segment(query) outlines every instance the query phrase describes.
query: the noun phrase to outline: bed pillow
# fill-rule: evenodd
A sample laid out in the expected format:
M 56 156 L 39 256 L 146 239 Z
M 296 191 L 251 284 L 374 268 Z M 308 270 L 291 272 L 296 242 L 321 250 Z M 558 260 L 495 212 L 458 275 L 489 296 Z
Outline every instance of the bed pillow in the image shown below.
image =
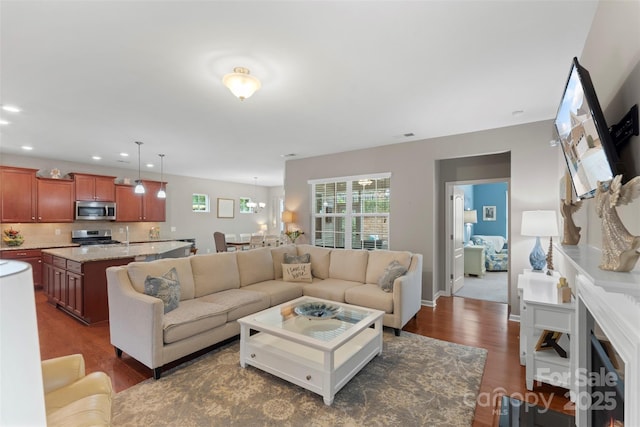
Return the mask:
M 144 287 L 144 293 L 162 300 L 164 304 L 164 312 L 165 314 L 175 309 L 179 306 L 180 296 L 180 284 L 176 268 L 171 268 L 167 273 L 160 277 L 155 277 L 148 275 L 145 280 Z

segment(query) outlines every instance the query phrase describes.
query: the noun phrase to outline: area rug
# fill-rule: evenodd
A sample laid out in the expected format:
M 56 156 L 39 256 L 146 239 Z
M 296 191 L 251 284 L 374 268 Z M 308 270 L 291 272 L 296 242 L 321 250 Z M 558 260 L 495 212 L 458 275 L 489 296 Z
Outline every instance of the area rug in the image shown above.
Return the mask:
M 464 286 L 456 292 L 454 296 L 477 299 L 502 303 L 507 303 L 508 289 L 508 272 L 488 272 L 482 277 L 464 276 Z
M 476 401 L 485 365 L 487 350 L 459 345 L 404 332 L 398 337 L 385 331 L 383 353 L 375 358 L 340 391 L 336 395 L 332 406 L 326 406 L 321 396 L 249 366 L 244 369 L 239 366 L 239 342 L 235 341 L 166 372 L 159 381 L 150 379 L 117 394 L 115 399 L 113 426 L 318 426 L 468 426 L 472 424 Z

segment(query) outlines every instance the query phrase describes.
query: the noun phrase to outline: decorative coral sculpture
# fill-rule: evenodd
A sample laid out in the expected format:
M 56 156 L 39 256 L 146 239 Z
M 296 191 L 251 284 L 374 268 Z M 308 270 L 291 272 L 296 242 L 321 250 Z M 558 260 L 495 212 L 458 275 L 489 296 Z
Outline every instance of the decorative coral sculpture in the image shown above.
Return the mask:
M 602 236 L 602 256 L 600 268 L 604 270 L 627 272 L 633 269 L 640 255 L 640 236 L 632 236 L 622 223 L 615 207 L 628 204 L 640 195 L 640 176 L 634 178 L 624 185 L 621 184 L 622 175 L 618 175 L 612 180 L 598 183 L 596 194 L 596 213 L 601 218 Z

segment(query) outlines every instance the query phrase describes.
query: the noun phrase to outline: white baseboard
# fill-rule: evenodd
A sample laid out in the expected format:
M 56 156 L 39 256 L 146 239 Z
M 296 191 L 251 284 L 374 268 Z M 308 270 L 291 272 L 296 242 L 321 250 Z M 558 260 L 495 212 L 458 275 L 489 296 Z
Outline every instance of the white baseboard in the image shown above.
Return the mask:
M 510 314 L 508 319 L 509 321 L 520 322 L 520 315 L 518 315 Z
M 437 300 L 443 293 L 443 291 L 437 291 L 435 295 L 433 300 L 421 300 L 421 305 L 429 307 L 435 308 L 437 304 Z

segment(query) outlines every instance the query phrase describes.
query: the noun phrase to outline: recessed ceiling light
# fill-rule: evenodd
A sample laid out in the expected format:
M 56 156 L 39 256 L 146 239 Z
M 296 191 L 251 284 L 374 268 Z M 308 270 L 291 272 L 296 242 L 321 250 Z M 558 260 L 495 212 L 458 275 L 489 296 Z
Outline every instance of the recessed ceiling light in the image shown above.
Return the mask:
M 146 166 L 148 168 L 153 168 L 154 166 L 155 165 L 151 163 L 147 163 Z
M 24 145 L 26 146 L 21 146 L 22 149 L 28 151 L 33 150 L 33 147 L 29 146 L 28 146 Z
M 93 158 L 91 159 L 96 160 L 100 160 L 103 158 L 100 156 L 95 155 L 91 157 Z
M 296 157 L 297 155 L 294 153 L 289 153 L 287 154 L 282 154 L 281 157 L 286 158 Z
M 524 110 L 514 110 L 512 113 L 513 116 L 519 116 L 523 114 L 524 114 Z
M 6 120 L 2 119 L 0 119 L 0 125 L 6 125 L 10 124 L 10 122 Z
M 14 113 L 18 113 L 22 111 L 21 109 L 15 106 L 9 105 L 3 105 L 2 108 L 3 110 Z
M 122 157 L 128 157 L 129 155 L 129 154 L 125 152 L 121 152 L 120 155 Z

